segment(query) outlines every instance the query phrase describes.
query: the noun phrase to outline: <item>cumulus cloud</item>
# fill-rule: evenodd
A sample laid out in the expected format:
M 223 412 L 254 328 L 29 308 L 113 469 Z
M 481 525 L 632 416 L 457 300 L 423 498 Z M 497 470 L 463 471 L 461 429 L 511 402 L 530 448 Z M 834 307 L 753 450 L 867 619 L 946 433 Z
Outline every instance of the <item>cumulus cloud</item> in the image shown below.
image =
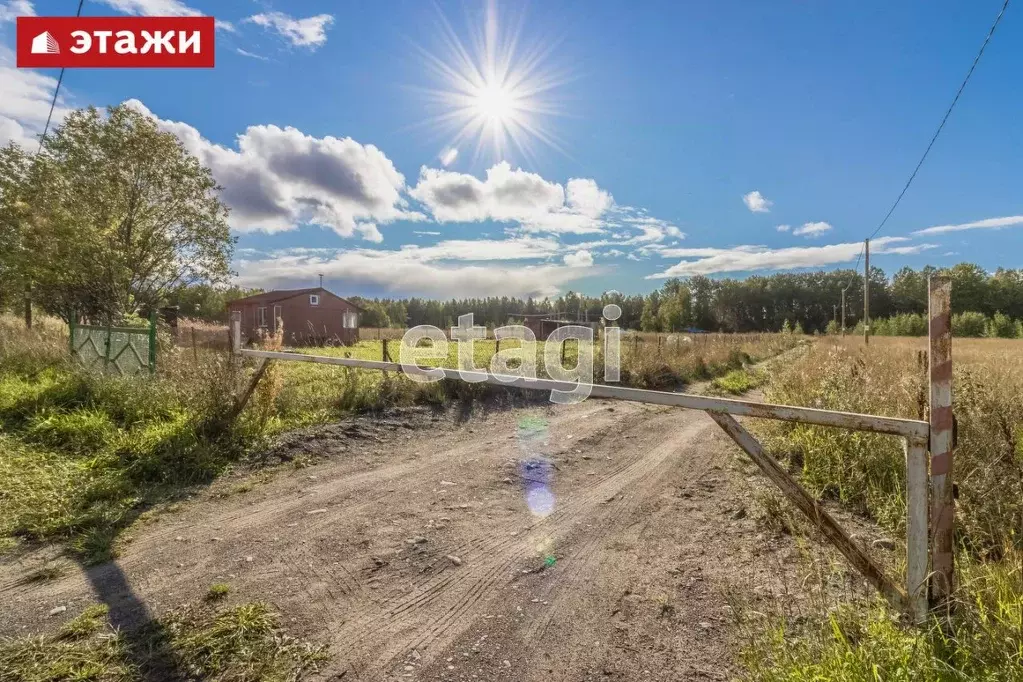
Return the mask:
M 853 261 L 857 256 L 862 246 L 859 242 L 812 247 L 796 247 L 772 249 L 763 246 L 743 245 L 725 249 L 711 248 L 662 250 L 661 254 L 667 257 L 689 258 L 661 272 L 649 275 L 645 279 L 652 279 L 710 274 L 726 272 L 745 272 L 763 270 L 783 270 L 799 268 L 818 267 Z M 909 255 L 936 247 L 932 244 L 905 244 L 909 239 L 904 237 L 884 237 L 871 242 L 872 252 L 879 254 Z
M 783 233 L 788 232 L 791 230 L 791 226 L 787 224 L 777 225 L 776 230 Z
M 7 47 L 0 45 L 0 127 L 0 145 L 5 145 L 11 141 L 33 151 L 38 144 L 38 136 L 45 125 L 57 79 L 38 71 L 16 68 L 15 54 Z M 69 112 L 65 104 L 66 87 L 62 91 L 54 111 L 51 126 L 57 126 Z
M 334 17 L 329 14 L 321 14 L 305 18 L 294 18 L 282 12 L 275 12 L 261 13 L 248 17 L 243 21 L 250 22 L 279 34 L 292 46 L 314 49 L 327 41 L 326 30 L 334 21 Z
M 594 262 L 592 254 L 586 250 L 580 250 L 567 254 L 563 258 L 565 265 L 575 267 L 588 267 L 592 266 Z
M 384 153 L 372 145 L 364 145 L 350 138 L 312 137 L 294 128 L 269 125 L 251 126 L 237 138 L 237 150 L 209 142 L 193 127 L 185 123 L 156 118 L 139 100 L 129 100 L 127 104 L 154 118 L 160 128 L 176 135 L 187 149 L 211 169 L 216 180 L 223 186 L 222 199 L 232 209 L 230 220 L 232 227 L 239 231 L 287 231 L 304 222 L 324 226 L 345 237 L 358 233 L 368 240 L 379 242 L 382 238 L 376 225 L 400 219 L 417 220 L 423 216 L 406 210 L 406 203 L 401 194 L 405 186 L 404 179 Z
M 612 197 L 589 179 L 570 179 L 565 187 L 558 183 L 546 180 L 537 174 L 513 168 L 506 162 L 501 162 L 487 170 L 485 180 L 468 174 L 423 167 L 416 185 L 408 193 L 424 205 L 436 221 L 443 222 L 478 222 L 486 220 L 517 223 L 524 231 L 580 234 L 602 232 L 601 218 L 613 203 Z
M 257 260 L 243 260 L 236 263 L 239 275 L 236 281 L 243 286 L 285 288 L 312 281 L 318 273 L 347 287 L 374 287 L 399 295 L 416 295 L 443 298 L 466 295 L 467 290 L 478 296 L 540 297 L 557 295 L 566 284 L 594 273 L 594 268 L 551 265 L 508 266 L 445 264 L 426 261 L 391 251 L 361 249 L 339 253 L 332 257 L 313 255 L 289 255 Z
M 773 202 L 762 195 L 760 191 L 755 190 L 748 193 L 742 197 L 744 203 L 751 212 L 758 213 L 764 213 L 769 212 Z
M 792 234 L 798 236 L 804 236 L 812 238 L 818 237 L 833 229 L 832 226 L 826 222 L 820 221 L 818 222 L 809 222 L 805 223 L 799 227 L 792 230 Z
M 978 229 L 997 229 L 1019 225 L 1023 225 L 1023 216 L 1006 216 L 979 220 L 960 224 L 944 225 L 931 227 L 915 231 L 911 234 L 918 235 L 928 235 L 948 233 Z
M 37 16 L 32 2 L 28 0 L 9 0 L 6 2 L 0 2 L 0 23 L 10 22 L 14 22 L 18 16 Z

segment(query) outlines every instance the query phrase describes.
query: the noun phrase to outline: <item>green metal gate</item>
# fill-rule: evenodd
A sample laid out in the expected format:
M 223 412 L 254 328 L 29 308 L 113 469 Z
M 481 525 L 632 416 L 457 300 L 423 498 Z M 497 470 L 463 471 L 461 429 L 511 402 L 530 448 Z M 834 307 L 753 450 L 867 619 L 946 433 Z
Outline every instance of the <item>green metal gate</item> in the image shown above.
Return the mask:
M 154 372 L 156 367 L 156 318 L 153 314 L 148 327 L 123 327 L 70 324 L 70 342 L 72 356 L 88 369 L 105 373 L 124 375 L 132 375 L 143 371 Z

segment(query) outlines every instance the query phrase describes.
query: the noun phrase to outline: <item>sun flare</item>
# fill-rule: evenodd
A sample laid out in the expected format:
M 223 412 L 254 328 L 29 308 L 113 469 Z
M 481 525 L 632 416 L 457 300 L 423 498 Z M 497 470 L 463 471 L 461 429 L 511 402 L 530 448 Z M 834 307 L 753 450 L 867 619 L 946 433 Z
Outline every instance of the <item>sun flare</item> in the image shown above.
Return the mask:
M 441 136 L 447 136 L 444 148 L 448 150 L 475 146 L 474 162 L 487 152 L 492 161 L 507 160 L 506 156 L 513 150 L 533 161 L 536 142 L 557 149 L 561 149 L 547 127 L 550 117 L 562 112 L 551 101 L 553 91 L 567 81 L 567 76 L 549 67 L 550 41 L 533 43 L 534 48 L 523 48 L 522 21 L 509 22 L 518 28 L 512 32 L 502 31 L 495 4 L 492 0 L 487 3 L 481 25 L 469 25 L 468 48 L 445 18 L 441 16 L 441 36 L 445 48 L 441 56 L 422 50 L 425 64 L 440 86 L 424 91 L 437 113 L 422 123 L 438 128 Z
M 515 94 L 499 83 L 487 83 L 475 93 L 474 107 L 478 115 L 486 119 L 489 124 L 502 124 L 514 118 L 517 102 Z

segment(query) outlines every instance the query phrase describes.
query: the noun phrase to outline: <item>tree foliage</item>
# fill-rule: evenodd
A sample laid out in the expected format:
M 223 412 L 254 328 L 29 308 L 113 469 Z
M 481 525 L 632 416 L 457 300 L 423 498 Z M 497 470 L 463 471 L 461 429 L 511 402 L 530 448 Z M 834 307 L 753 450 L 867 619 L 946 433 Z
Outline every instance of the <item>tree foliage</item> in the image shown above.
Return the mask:
M 36 302 L 48 311 L 68 319 L 72 315 L 115 321 L 138 310 L 156 308 L 171 291 L 184 285 L 214 284 L 227 281 L 234 240 L 229 234 L 227 214 L 211 172 L 186 151 L 173 134 L 159 130 L 153 120 L 123 104 L 101 112 L 94 108 L 75 111 L 44 141 L 39 154 L 31 155 L 12 144 L 0 151 L 0 277 L 5 288 L 34 283 Z

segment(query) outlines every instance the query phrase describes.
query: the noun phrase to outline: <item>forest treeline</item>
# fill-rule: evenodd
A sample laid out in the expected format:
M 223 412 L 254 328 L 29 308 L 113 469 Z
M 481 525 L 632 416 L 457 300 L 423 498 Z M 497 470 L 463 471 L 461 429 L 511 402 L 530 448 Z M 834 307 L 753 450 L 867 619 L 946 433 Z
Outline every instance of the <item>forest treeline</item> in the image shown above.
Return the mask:
M 622 308 L 620 327 L 656 332 L 670 332 L 688 329 L 731 332 L 782 331 L 787 320 L 790 328 L 799 328 L 808 333 L 834 331 L 841 315 L 842 290 L 846 288 L 846 325 L 851 330 L 861 323 L 863 308 L 863 274 L 849 270 L 714 279 L 702 276 L 667 280 L 661 288 L 643 296 L 607 292 L 598 297 L 569 292 L 556 298 L 524 299 L 509 297 L 466 298 L 442 301 L 416 297 L 398 299 L 349 297 L 366 310 L 359 324 L 364 327 L 403 327 L 426 324 L 444 327 L 455 325 L 458 315 L 472 312 L 475 323 L 492 327 L 522 320 L 525 315 L 546 314 L 572 320 L 599 320 L 604 306 L 613 302 Z M 963 315 L 962 336 L 980 336 L 995 321 L 1002 337 L 1023 317 L 1023 269 L 1000 269 L 991 274 L 976 264 L 962 263 L 948 269 L 903 267 L 890 278 L 879 268 L 870 269 L 870 309 L 876 333 L 922 334 L 926 331 L 927 277 L 940 272 L 952 278 L 952 312 Z M 252 291 L 207 286 L 182 288 L 172 297 L 183 315 L 223 320 L 227 301 Z

